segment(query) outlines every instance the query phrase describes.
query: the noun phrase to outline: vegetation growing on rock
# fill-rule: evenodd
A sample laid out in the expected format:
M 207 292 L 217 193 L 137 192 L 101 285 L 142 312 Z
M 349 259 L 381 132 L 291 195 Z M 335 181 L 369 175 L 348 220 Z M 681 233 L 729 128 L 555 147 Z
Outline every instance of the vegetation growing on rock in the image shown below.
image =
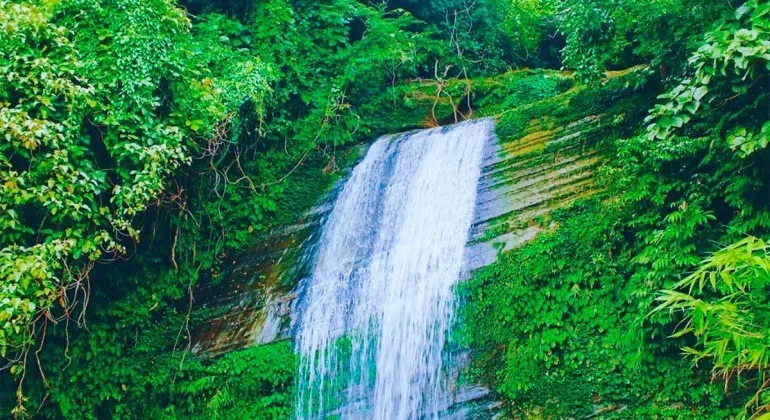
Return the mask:
M 649 94 L 661 89 L 654 84 L 633 82 L 625 77 L 607 79 L 578 93 L 517 108 L 502 117 L 497 129 L 504 143 L 525 137 L 537 119 L 553 122 L 545 128 L 557 127 L 578 119 L 582 112 L 610 115 L 608 128 L 582 139 L 604 152 L 596 183 L 606 187 L 593 197 L 533 221 L 544 231 L 537 239 L 499 257 L 498 262 L 478 272 L 463 288 L 465 336 L 477 353 L 474 374 L 495 385 L 511 404 L 510 412 L 528 416 L 601 415 L 623 417 L 723 418 L 761 416 L 766 410 L 767 327 L 765 291 L 767 248 L 762 238 L 767 238 L 770 194 L 768 153 L 761 133 L 769 119 L 768 83 L 756 82 L 768 76 L 768 57 L 756 59 L 768 47 L 767 5 L 749 1 L 706 34 L 690 60 L 694 73 L 665 90 L 654 106 Z M 613 85 L 639 92 L 624 101 L 622 88 L 614 92 Z M 651 110 L 640 114 L 638 106 Z
M 197 291 L 220 281 L 232 256 L 247 250 L 273 228 L 297 222 L 355 158 L 348 147 L 383 133 L 448 123 L 479 116 L 495 116 L 501 146 L 508 147 L 517 166 L 499 171 L 501 178 L 554 162 L 578 145 L 601 157 L 591 161 L 592 184 L 540 215 L 500 217 L 481 238 L 488 241 L 526 226 L 537 226 L 539 237 L 505 253 L 461 287 L 465 341 L 474 351 L 471 376 L 487 382 L 500 395 L 511 415 L 717 418 L 762 415 L 768 410 L 768 243 L 770 233 L 770 7 L 766 1 L 658 0 L 507 0 L 359 1 L 261 0 L 238 2 L 215 0 L 0 0 L 0 358 L 0 409 L 3 416 L 60 418 L 165 417 L 285 418 L 291 416 L 294 355 L 288 342 L 248 348 L 208 360 L 190 353 L 190 327 L 216 314 L 195 305 Z

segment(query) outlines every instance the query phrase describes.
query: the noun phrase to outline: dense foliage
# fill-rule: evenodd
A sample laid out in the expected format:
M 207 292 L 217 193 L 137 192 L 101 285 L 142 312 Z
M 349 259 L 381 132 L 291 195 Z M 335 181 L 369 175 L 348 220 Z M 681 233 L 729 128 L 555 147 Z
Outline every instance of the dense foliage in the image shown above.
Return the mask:
M 702 41 L 703 34 L 716 21 L 733 8 L 729 1 L 695 0 L 655 0 L 642 2 L 631 0 L 564 0 L 559 3 L 558 16 L 560 27 L 566 36 L 566 46 L 563 51 L 565 64 L 576 71 L 577 75 L 585 80 L 595 80 L 605 68 L 623 67 L 640 60 L 660 69 L 663 78 L 680 76 L 687 66 L 687 59 L 691 53 Z
M 465 307 L 466 337 L 479 351 L 475 373 L 493 383 L 512 405 L 510 410 L 528 415 L 603 415 L 625 417 L 723 418 L 733 416 L 759 416 L 767 411 L 767 247 L 765 242 L 770 234 L 770 163 L 765 132 L 770 116 L 768 82 L 770 34 L 767 3 L 750 1 L 740 6 L 704 35 L 683 70 L 651 109 L 645 124 L 628 120 L 596 140 L 612 159 L 604 166 L 601 182 L 611 186 L 598 197 L 552 214 L 540 222 L 548 232 L 515 251 L 501 255 L 497 263 L 480 271 L 462 290 L 469 304 Z M 545 103 L 516 110 L 497 127 L 502 136 L 515 136 L 543 109 L 558 116 L 552 104 Z M 588 48 L 591 65 L 603 64 L 596 51 L 619 57 L 608 48 L 613 44 L 608 38 Z M 603 9 L 592 2 L 591 12 L 611 19 L 614 9 Z M 636 93 L 637 101 L 624 105 L 629 113 L 642 99 Z M 600 102 L 604 88 L 595 91 L 593 103 Z M 573 101 L 568 113 L 585 109 Z M 703 262 L 705 254 L 725 246 Z
M 174 333 L 157 343 L 168 329 L 156 323 L 174 317 L 176 299 L 183 309 L 199 276 L 215 273 L 223 254 L 241 249 L 268 227 L 297 216 L 303 206 L 286 204 L 293 188 L 312 194 L 330 183 L 328 175 L 307 187 L 287 176 L 301 174 L 301 164 L 313 162 L 319 170 L 331 161 L 337 146 L 369 134 L 380 122 L 360 118 L 356 107 L 394 82 L 403 64 L 407 73 L 418 43 L 407 26 L 417 24 L 408 14 L 343 0 L 326 6 L 311 2 L 262 1 L 240 21 L 214 12 L 192 19 L 173 1 L 124 2 L 116 1 L 1 2 L 0 64 L 5 74 L 0 86 L 3 142 L 2 146 L 2 294 L 0 298 L 0 354 L 7 360 L 18 387 L 15 415 L 29 414 L 24 382 L 31 370 L 43 386 L 35 406 L 51 397 L 63 415 L 96 415 L 98 408 L 116 413 L 147 411 L 105 401 L 126 399 L 126 383 L 140 383 L 166 394 L 167 371 L 141 372 L 142 351 L 126 349 L 138 347 L 135 335 L 153 326 L 158 332 L 150 349 L 175 355 Z M 74 374 L 58 373 L 63 367 L 93 359 L 107 363 L 105 369 L 72 366 Z M 361 19 L 365 30 L 353 43 L 347 31 L 352 20 Z M 78 384 L 66 391 L 55 383 Z M 86 391 L 98 385 L 98 397 Z M 4 405 L 11 393 L 3 392 Z
M 354 159 L 347 146 L 384 132 L 451 122 L 474 115 L 498 115 L 500 138 L 519 137 L 534 119 L 549 115 L 564 124 L 609 109 L 618 116 L 594 138 L 609 159 L 602 174 L 608 189 L 600 196 L 540 220 L 547 232 L 480 272 L 465 286 L 467 339 L 477 354 L 476 372 L 512 407 L 550 417 L 593 413 L 597 404 L 626 404 L 639 416 L 714 416 L 762 414 L 767 408 L 767 242 L 770 238 L 770 4 L 757 0 L 738 4 L 725 0 L 433 0 L 429 1 L 193 0 L 0 0 L 0 358 L 0 415 L 82 418 L 123 417 L 284 418 L 291 416 L 294 358 L 289 342 L 249 348 L 208 360 L 189 353 L 190 325 L 214 315 L 193 305 L 198 284 L 219 282 L 224 257 L 244 251 L 271 228 L 293 222 L 339 177 L 337 169 Z M 654 72 L 635 72 L 628 78 L 602 81 L 605 71 L 647 64 Z M 573 73 L 509 72 L 520 67 L 563 68 Z

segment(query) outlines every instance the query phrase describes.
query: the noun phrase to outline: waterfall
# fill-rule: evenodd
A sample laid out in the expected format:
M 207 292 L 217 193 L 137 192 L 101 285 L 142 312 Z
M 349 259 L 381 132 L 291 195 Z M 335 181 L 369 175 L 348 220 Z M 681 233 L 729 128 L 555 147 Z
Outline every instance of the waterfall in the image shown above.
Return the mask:
M 336 414 L 343 418 L 406 419 L 439 417 L 445 405 L 447 382 L 444 349 L 455 306 L 453 287 L 462 273 L 464 251 L 473 214 L 483 148 L 494 126 L 490 120 L 475 120 L 451 126 L 380 138 L 370 148 L 364 159 L 355 167 L 340 193 L 322 230 L 315 267 L 302 296 L 296 346 L 300 357 L 296 413 L 297 418 L 321 418 Z

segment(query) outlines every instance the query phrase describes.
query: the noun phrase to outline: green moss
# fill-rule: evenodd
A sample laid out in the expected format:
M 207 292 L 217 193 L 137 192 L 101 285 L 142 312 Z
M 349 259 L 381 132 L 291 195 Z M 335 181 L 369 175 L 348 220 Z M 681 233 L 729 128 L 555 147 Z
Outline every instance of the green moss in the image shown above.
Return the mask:
M 570 123 L 592 115 L 603 115 L 617 116 L 627 113 L 636 118 L 648 110 L 657 91 L 647 69 L 639 69 L 604 81 L 596 85 L 584 85 L 573 88 L 557 96 L 503 110 L 499 116 L 496 131 L 500 140 L 505 143 L 525 136 L 533 126 L 542 129 L 552 129 L 556 127 L 563 127 Z M 633 122 L 629 122 L 626 117 L 626 125 L 634 126 Z
M 540 70 L 525 70 L 521 71 L 512 71 L 499 76 L 476 80 L 474 84 L 473 101 L 480 115 L 495 115 L 501 112 L 511 110 L 521 106 L 553 97 L 566 91 L 574 85 L 570 74 L 560 72 Z
M 556 87 L 564 76 L 538 72 L 512 73 L 514 84 L 533 80 L 542 82 L 552 77 L 553 89 L 549 92 L 555 95 L 528 103 L 517 102 L 520 98 L 514 91 L 511 101 L 496 97 L 505 104 L 518 103 L 500 113 L 496 129 L 501 146 L 501 156 L 505 159 L 496 165 L 494 188 L 521 186 L 521 192 L 543 195 L 542 199 L 515 214 L 507 214 L 489 222 L 491 226 L 478 241 L 488 241 L 507 233 L 519 230 L 533 221 L 528 219 L 528 214 L 552 211 L 582 197 L 589 196 L 600 189 L 592 182 L 592 175 L 601 161 L 602 151 L 612 140 L 638 128 L 656 93 L 655 85 L 650 82 L 649 73 L 642 68 L 619 73 L 601 83 L 571 87 L 571 82 L 563 85 L 571 89 L 561 93 Z
M 375 135 L 453 123 L 455 119 L 454 105 L 460 114 L 457 118 L 492 116 L 506 110 L 555 96 L 569 89 L 573 83 L 570 75 L 565 73 L 545 70 L 523 70 L 508 72 L 497 76 L 471 79 L 449 79 L 445 81 L 438 96 L 439 89 L 435 80 L 428 79 L 395 86 L 391 88 L 384 94 L 375 97 L 361 108 L 362 114 L 373 115 L 366 128 L 366 132 Z
M 355 145 L 341 148 L 337 150 L 317 151 L 309 155 L 308 159 L 289 177 L 284 181 L 286 185 L 283 193 L 276 200 L 276 211 L 270 218 L 270 226 L 285 226 L 297 222 L 303 214 L 319 203 L 320 200 L 343 174 L 343 170 L 347 168 L 359 157 L 360 147 Z

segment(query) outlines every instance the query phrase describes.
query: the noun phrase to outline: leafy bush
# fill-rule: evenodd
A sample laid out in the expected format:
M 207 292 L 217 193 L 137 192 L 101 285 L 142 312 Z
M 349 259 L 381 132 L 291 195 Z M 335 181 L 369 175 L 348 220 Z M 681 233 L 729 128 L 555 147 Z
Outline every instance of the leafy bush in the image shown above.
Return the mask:
M 0 264 L 4 284 L 0 302 L 0 313 L 4 313 L 0 354 L 10 358 L 25 357 L 36 327 L 33 321 L 44 319 L 56 320 L 73 310 L 78 301 L 67 302 L 86 289 L 84 282 L 93 263 L 103 258 L 114 258 L 126 252 L 127 242 L 139 239 L 139 230 L 132 221 L 164 190 L 166 180 L 181 166 L 191 163 L 190 150 L 199 136 L 211 136 L 215 124 L 226 115 L 228 107 L 220 85 L 209 71 L 188 60 L 186 38 L 190 24 L 185 15 L 170 2 L 160 1 L 125 10 L 120 2 L 106 2 L 97 7 L 73 0 L 48 7 L 27 3 L 0 2 L 4 40 L 0 47 L 0 65 L 8 76 L 0 83 L 0 126 L 5 137 L 0 160 L 2 167 L 2 248 Z M 265 80 L 258 75 L 249 81 L 251 91 L 260 92 L 267 88 Z M 256 64 L 249 72 L 258 73 L 264 69 Z M 95 26 L 93 22 L 105 22 L 105 26 Z M 130 73 L 116 70 L 130 67 Z
M 664 290 L 656 300 L 661 304 L 652 311 L 683 312 L 684 318 L 677 328 L 674 338 L 692 334 L 697 340 L 697 347 L 687 346 L 683 351 L 693 358 L 694 363 L 709 361 L 715 375 L 724 379 L 728 386 L 731 380 L 743 380 L 749 383 L 756 381 L 757 394 L 749 403 L 749 411 L 767 411 L 764 398 L 759 399 L 768 385 L 762 374 L 755 378 L 756 372 L 764 372 L 770 364 L 767 341 L 769 327 L 767 289 L 770 282 L 770 248 L 765 242 L 753 237 L 748 237 L 715 252 L 691 275 L 674 285 L 671 290 Z

